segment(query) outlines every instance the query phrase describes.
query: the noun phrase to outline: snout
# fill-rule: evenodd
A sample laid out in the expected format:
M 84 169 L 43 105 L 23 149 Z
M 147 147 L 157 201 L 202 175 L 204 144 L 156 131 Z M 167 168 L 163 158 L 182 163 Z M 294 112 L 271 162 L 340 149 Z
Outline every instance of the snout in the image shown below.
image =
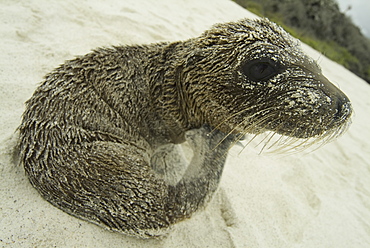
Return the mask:
M 352 108 L 351 103 L 349 99 L 340 89 L 335 86 L 325 77 L 321 75 L 318 79 L 319 82 L 322 83 L 322 90 L 324 94 L 328 96 L 331 100 L 331 103 L 329 111 L 332 113 L 332 123 L 338 125 L 342 125 L 340 124 L 344 123 L 351 117 L 352 113 Z
M 270 111 L 270 118 L 266 118 L 266 124 L 264 129 L 278 133 L 282 135 L 305 139 L 313 137 L 325 136 L 347 127 L 352 113 L 352 109 L 350 101 L 346 95 L 341 90 L 336 87 L 324 76 L 320 76 L 314 77 L 312 81 L 295 85 L 296 88 L 287 92 L 282 94 L 277 98 L 281 104 Z M 271 102 L 278 102 L 271 98 Z

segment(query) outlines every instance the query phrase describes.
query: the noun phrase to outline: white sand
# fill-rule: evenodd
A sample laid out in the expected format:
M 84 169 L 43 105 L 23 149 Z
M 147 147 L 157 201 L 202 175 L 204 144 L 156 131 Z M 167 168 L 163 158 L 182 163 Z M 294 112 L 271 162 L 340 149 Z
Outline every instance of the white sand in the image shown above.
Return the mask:
M 140 1 L 136 0 L 80 1 L 73 0 L 57 1 L 9 1 L 0 2 L 0 55 L 0 116 L 1 120 L 0 143 L 0 247 L 346 247 L 370 247 L 370 129 L 369 125 L 370 95 L 370 86 L 345 69 L 309 48 L 304 47 L 312 57 L 318 60 L 326 76 L 341 88 L 352 101 L 355 112 L 353 123 L 348 132 L 338 140 L 308 155 L 298 154 L 286 156 L 274 156 L 258 155 L 259 149 L 250 146 L 239 155 L 240 147 L 234 147 L 231 151 L 219 191 L 208 207 L 191 218 L 176 225 L 168 237 L 162 240 L 140 240 L 104 230 L 97 226 L 70 216 L 43 200 L 27 181 L 22 168 L 15 165 L 11 156 L 11 149 L 15 143 L 13 132 L 19 124 L 24 107 L 23 103 L 29 98 L 44 75 L 65 60 L 86 53 L 99 46 L 156 42 L 163 40 L 179 40 L 196 36 L 215 23 L 254 16 L 229 0 L 200 1 L 196 0 L 182 0 Z

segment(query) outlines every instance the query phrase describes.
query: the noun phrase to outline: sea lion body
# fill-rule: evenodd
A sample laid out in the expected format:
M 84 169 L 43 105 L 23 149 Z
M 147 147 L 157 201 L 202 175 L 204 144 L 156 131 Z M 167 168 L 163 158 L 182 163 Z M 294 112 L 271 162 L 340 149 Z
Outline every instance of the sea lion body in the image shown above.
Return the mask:
M 21 160 L 31 183 L 47 201 L 70 214 L 113 230 L 141 237 L 150 237 L 160 235 L 173 224 L 188 217 L 206 202 L 216 190 L 221 176 L 226 154 L 231 144 L 247 133 L 259 133 L 270 130 L 285 135 L 301 138 L 334 136 L 349 123 L 351 108 L 348 98 L 324 77 L 315 62 L 303 54 L 296 42 L 280 28 L 266 20 L 243 20 L 239 22 L 218 25 L 198 37 L 183 42 L 163 43 L 141 46 L 123 46 L 98 49 L 88 54 L 66 62 L 47 76 L 28 102 L 20 128 L 20 142 Z M 186 139 L 191 145 L 194 154 L 181 180 L 168 182 L 158 174 L 158 168 L 169 163 L 185 163 L 180 159 L 159 159 L 161 148 L 171 158 L 176 157 L 176 150 L 166 149 L 167 145 L 183 143 Z

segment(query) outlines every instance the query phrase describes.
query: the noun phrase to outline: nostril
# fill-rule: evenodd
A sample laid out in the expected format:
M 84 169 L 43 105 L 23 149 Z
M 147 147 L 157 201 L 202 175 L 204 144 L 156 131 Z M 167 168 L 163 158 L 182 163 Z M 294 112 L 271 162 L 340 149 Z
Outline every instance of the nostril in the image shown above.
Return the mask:
M 352 112 L 352 108 L 349 100 L 346 96 L 342 96 L 337 98 L 336 107 L 336 112 L 334 115 L 334 120 L 337 122 L 345 121 L 346 120 L 350 117 Z

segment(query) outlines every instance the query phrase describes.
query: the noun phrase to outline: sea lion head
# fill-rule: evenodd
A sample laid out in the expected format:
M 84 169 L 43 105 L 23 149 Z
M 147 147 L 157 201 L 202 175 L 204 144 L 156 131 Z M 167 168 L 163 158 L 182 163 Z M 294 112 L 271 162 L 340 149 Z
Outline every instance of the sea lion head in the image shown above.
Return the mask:
M 237 22 L 216 25 L 192 42 L 193 46 L 183 65 L 179 76 L 185 85 L 187 97 L 194 112 L 192 114 L 197 118 L 226 133 L 257 134 L 267 131 L 272 131 L 281 135 L 303 139 L 313 138 L 330 139 L 341 133 L 349 124 L 352 111 L 349 99 L 323 75 L 321 70 L 315 61 L 303 53 L 299 43 L 277 25 L 265 19 L 253 21 L 247 19 Z

